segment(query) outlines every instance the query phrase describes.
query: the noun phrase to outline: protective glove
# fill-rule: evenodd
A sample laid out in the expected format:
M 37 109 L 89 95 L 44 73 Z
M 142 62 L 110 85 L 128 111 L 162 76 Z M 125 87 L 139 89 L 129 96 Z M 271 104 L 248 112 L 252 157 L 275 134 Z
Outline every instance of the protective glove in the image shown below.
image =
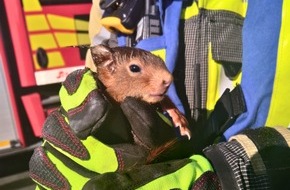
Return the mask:
M 206 157 L 210 160 L 213 165 L 220 182 L 221 188 L 224 189 L 290 189 L 290 183 L 289 179 L 290 173 L 290 130 L 283 127 L 268 127 L 264 126 L 256 129 L 248 129 L 230 138 L 229 141 L 220 143 L 207 147 L 204 151 Z
M 85 140 L 80 140 L 72 131 L 61 113 L 57 110 L 48 117 L 43 128 L 43 134 L 44 142 L 41 147 L 36 148 L 30 162 L 30 175 L 38 184 L 47 189 L 81 189 L 84 184 L 91 178 L 97 175 L 108 172 L 112 172 L 125 169 L 132 166 L 145 163 L 146 151 L 142 147 L 129 144 L 124 144 L 121 146 L 112 147 L 105 144 L 92 136 L 87 137 Z
M 44 124 L 42 134 L 44 141 L 41 147 L 36 148 L 30 162 L 30 177 L 34 180 L 42 187 L 49 189 L 81 189 L 84 184 L 92 177 L 107 172 L 112 172 L 125 169 L 132 166 L 145 163 L 148 151 L 142 147 L 135 145 L 130 131 L 130 124 L 122 114 L 121 109 L 115 106 L 99 89 L 93 74 L 90 70 L 86 69 L 76 71 L 70 74 L 64 82 L 60 92 L 61 108 L 54 111 L 49 115 Z M 121 130 L 113 131 L 109 134 L 112 135 L 102 139 L 105 143 L 93 135 L 100 136 L 107 134 L 104 132 L 107 126 L 110 126 L 109 130 L 115 127 Z M 117 115 L 112 117 L 113 113 Z
M 172 189 L 190 189 L 195 182 L 197 180 L 201 177 L 203 173 L 211 172 L 213 171 L 211 166 L 207 159 L 200 155 L 194 155 L 188 158 L 146 165 L 137 166 L 131 169 L 120 172 L 109 172 L 102 175 L 96 176 L 90 180 L 86 183 L 83 189 L 86 190 L 95 190 L 99 189 L 106 190 L 118 190 L 122 189 L 131 190 L 139 189 L 146 190 L 159 189 L 163 190 Z
M 159 112 L 152 108 L 149 104 L 137 100 L 133 98 L 128 98 L 119 106 L 109 100 L 99 88 L 92 72 L 87 69 L 76 71 L 69 75 L 63 85 L 60 91 L 61 108 L 54 111 L 47 118 L 43 127 L 43 137 L 44 141 L 41 147 L 36 148 L 30 162 L 30 176 L 41 188 L 50 189 L 81 189 L 90 179 L 109 172 L 122 172 L 148 163 L 147 159 L 150 151 L 163 144 L 167 141 L 175 137 L 175 128 L 170 126 L 170 121 Z M 160 172 L 165 175 L 166 172 Z M 178 165 L 177 169 L 182 166 Z

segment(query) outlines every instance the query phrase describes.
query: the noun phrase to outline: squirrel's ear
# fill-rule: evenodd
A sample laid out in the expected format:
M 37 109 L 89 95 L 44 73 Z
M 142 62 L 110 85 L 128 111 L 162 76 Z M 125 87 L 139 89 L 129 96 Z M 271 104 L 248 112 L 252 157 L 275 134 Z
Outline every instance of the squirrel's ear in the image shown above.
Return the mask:
M 112 68 L 114 63 L 113 56 L 113 52 L 111 48 L 107 46 L 103 45 L 97 45 L 95 46 L 90 47 L 91 53 L 94 63 L 97 68 L 103 67 L 107 67 L 107 69 L 112 70 L 114 69 Z

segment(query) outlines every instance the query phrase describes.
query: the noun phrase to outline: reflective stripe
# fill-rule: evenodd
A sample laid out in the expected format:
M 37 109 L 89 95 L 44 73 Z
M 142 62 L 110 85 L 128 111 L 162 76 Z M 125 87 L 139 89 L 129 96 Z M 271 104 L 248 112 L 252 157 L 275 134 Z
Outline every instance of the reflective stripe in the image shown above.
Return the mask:
M 280 35 L 278 48 L 277 61 L 275 77 L 273 91 L 271 99 L 270 107 L 266 123 L 266 126 L 278 126 L 276 125 L 287 127 L 290 122 L 290 103 L 289 99 L 290 91 L 289 79 L 290 79 L 289 75 L 290 71 L 289 59 L 290 59 L 289 53 L 290 49 L 290 39 L 289 35 L 290 31 L 290 26 L 288 22 L 290 19 L 290 1 L 283 1 L 282 16 L 281 20 L 282 20 L 280 32 Z
M 288 146 L 290 147 L 290 130 L 286 128 L 280 127 L 275 127 L 276 131 L 278 131 L 284 138 Z
M 226 10 L 234 12 L 241 15 L 241 16 L 245 17 L 247 8 L 247 1 L 245 0 L 238 0 L 240 1 L 234 0 L 221 1 L 219 0 L 202 0 L 198 2 L 198 6 L 195 0 L 191 5 L 182 10 L 181 17 L 181 19 L 189 19 L 190 17 L 198 15 L 200 7 L 208 10 Z
M 155 55 L 160 57 L 164 62 L 166 58 L 166 50 L 164 49 L 156 49 L 158 50 L 154 50 L 150 52 Z
M 207 97 L 206 106 L 207 110 L 213 110 L 216 103 L 216 102 L 225 90 L 227 87 L 231 90 L 238 84 L 240 84 L 241 78 L 241 72 L 234 80 L 230 80 L 225 74 L 222 66 L 213 59 L 212 54 L 212 48 L 211 43 L 209 43 L 208 58 L 208 82 Z
M 182 10 L 181 15 L 181 19 L 188 19 L 194 16 L 198 15 L 199 11 L 199 9 L 195 0 L 192 4 L 192 5 L 189 6 Z
M 212 54 L 212 47 L 210 42 L 208 52 L 208 76 L 207 92 L 206 106 L 205 104 L 207 110 L 213 110 L 217 100 L 221 95 L 227 87 L 228 88 L 233 89 L 237 83 L 240 83 L 241 79 L 241 73 L 233 80 L 231 80 L 225 75 L 223 67 L 213 59 Z M 195 0 L 194 3 L 183 10 L 181 15 L 181 19 L 188 19 L 199 14 L 199 8 L 210 10 L 223 10 L 221 11 L 227 10 L 239 14 L 244 17 L 246 13 L 247 5 L 247 1 L 236 1 L 232 0 L 224 2 L 224 1 L 213 0 L 207 1 L 209 0 L 202 0 L 198 1 L 198 5 Z
M 208 59 L 208 82 L 207 97 L 206 106 L 207 110 L 213 110 L 217 100 L 221 94 L 220 93 L 219 89 L 221 68 L 221 65 L 219 64 L 212 58 L 211 43 L 209 44 Z
M 266 166 L 265 166 L 262 158 L 255 144 L 254 143 L 247 135 L 243 134 L 239 134 L 230 138 L 229 141 L 235 140 L 239 142 L 243 147 L 248 157 L 251 161 L 252 165 L 253 168 L 255 173 L 261 175 L 265 175 L 266 173 Z
M 234 12 L 241 15 L 241 16 L 245 17 L 247 8 L 247 1 L 245 0 L 229 0 L 225 1 L 217 0 L 199 0 L 198 3 L 199 8 L 203 8 L 209 10 L 225 10 Z

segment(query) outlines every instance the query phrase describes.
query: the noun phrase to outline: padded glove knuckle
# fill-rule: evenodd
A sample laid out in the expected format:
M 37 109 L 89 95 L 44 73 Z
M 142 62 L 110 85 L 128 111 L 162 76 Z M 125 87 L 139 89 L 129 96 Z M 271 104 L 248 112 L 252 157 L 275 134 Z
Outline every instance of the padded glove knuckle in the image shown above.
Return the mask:
M 56 111 L 52 112 L 48 118 L 46 120 L 44 124 L 43 129 L 42 135 L 44 139 L 51 143 L 55 146 L 59 148 L 80 159 L 85 160 L 89 159 L 89 154 L 86 148 L 81 142 L 78 137 L 74 134 L 65 120 L 65 119 L 57 109 Z

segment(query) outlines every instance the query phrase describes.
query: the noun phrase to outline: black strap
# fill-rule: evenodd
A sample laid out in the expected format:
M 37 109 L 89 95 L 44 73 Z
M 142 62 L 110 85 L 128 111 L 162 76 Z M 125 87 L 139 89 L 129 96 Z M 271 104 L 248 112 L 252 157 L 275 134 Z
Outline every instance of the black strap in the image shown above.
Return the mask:
M 213 128 L 214 131 L 216 131 L 215 137 L 217 137 L 217 135 L 221 135 L 234 123 L 238 116 L 246 111 L 246 106 L 242 90 L 240 85 L 238 85 L 231 91 L 228 89 L 226 89 L 220 98 L 217 102 L 213 111 L 210 116 L 208 120 L 207 127 Z
M 244 98 L 241 87 L 238 85 L 231 91 L 227 88 L 217 102 L 214 109 L 209 116 L 205 125 L 196 125 L 193 129 L 192 133 L 193 139 L 192 137 L 191 143 L 195 153 L 202 153 L 202 149 L 208 146 L 213 144 L 217 139 L 221 137 L 224 132 L 232 125 L 240 114 L 246 111 L 245 101 Z

